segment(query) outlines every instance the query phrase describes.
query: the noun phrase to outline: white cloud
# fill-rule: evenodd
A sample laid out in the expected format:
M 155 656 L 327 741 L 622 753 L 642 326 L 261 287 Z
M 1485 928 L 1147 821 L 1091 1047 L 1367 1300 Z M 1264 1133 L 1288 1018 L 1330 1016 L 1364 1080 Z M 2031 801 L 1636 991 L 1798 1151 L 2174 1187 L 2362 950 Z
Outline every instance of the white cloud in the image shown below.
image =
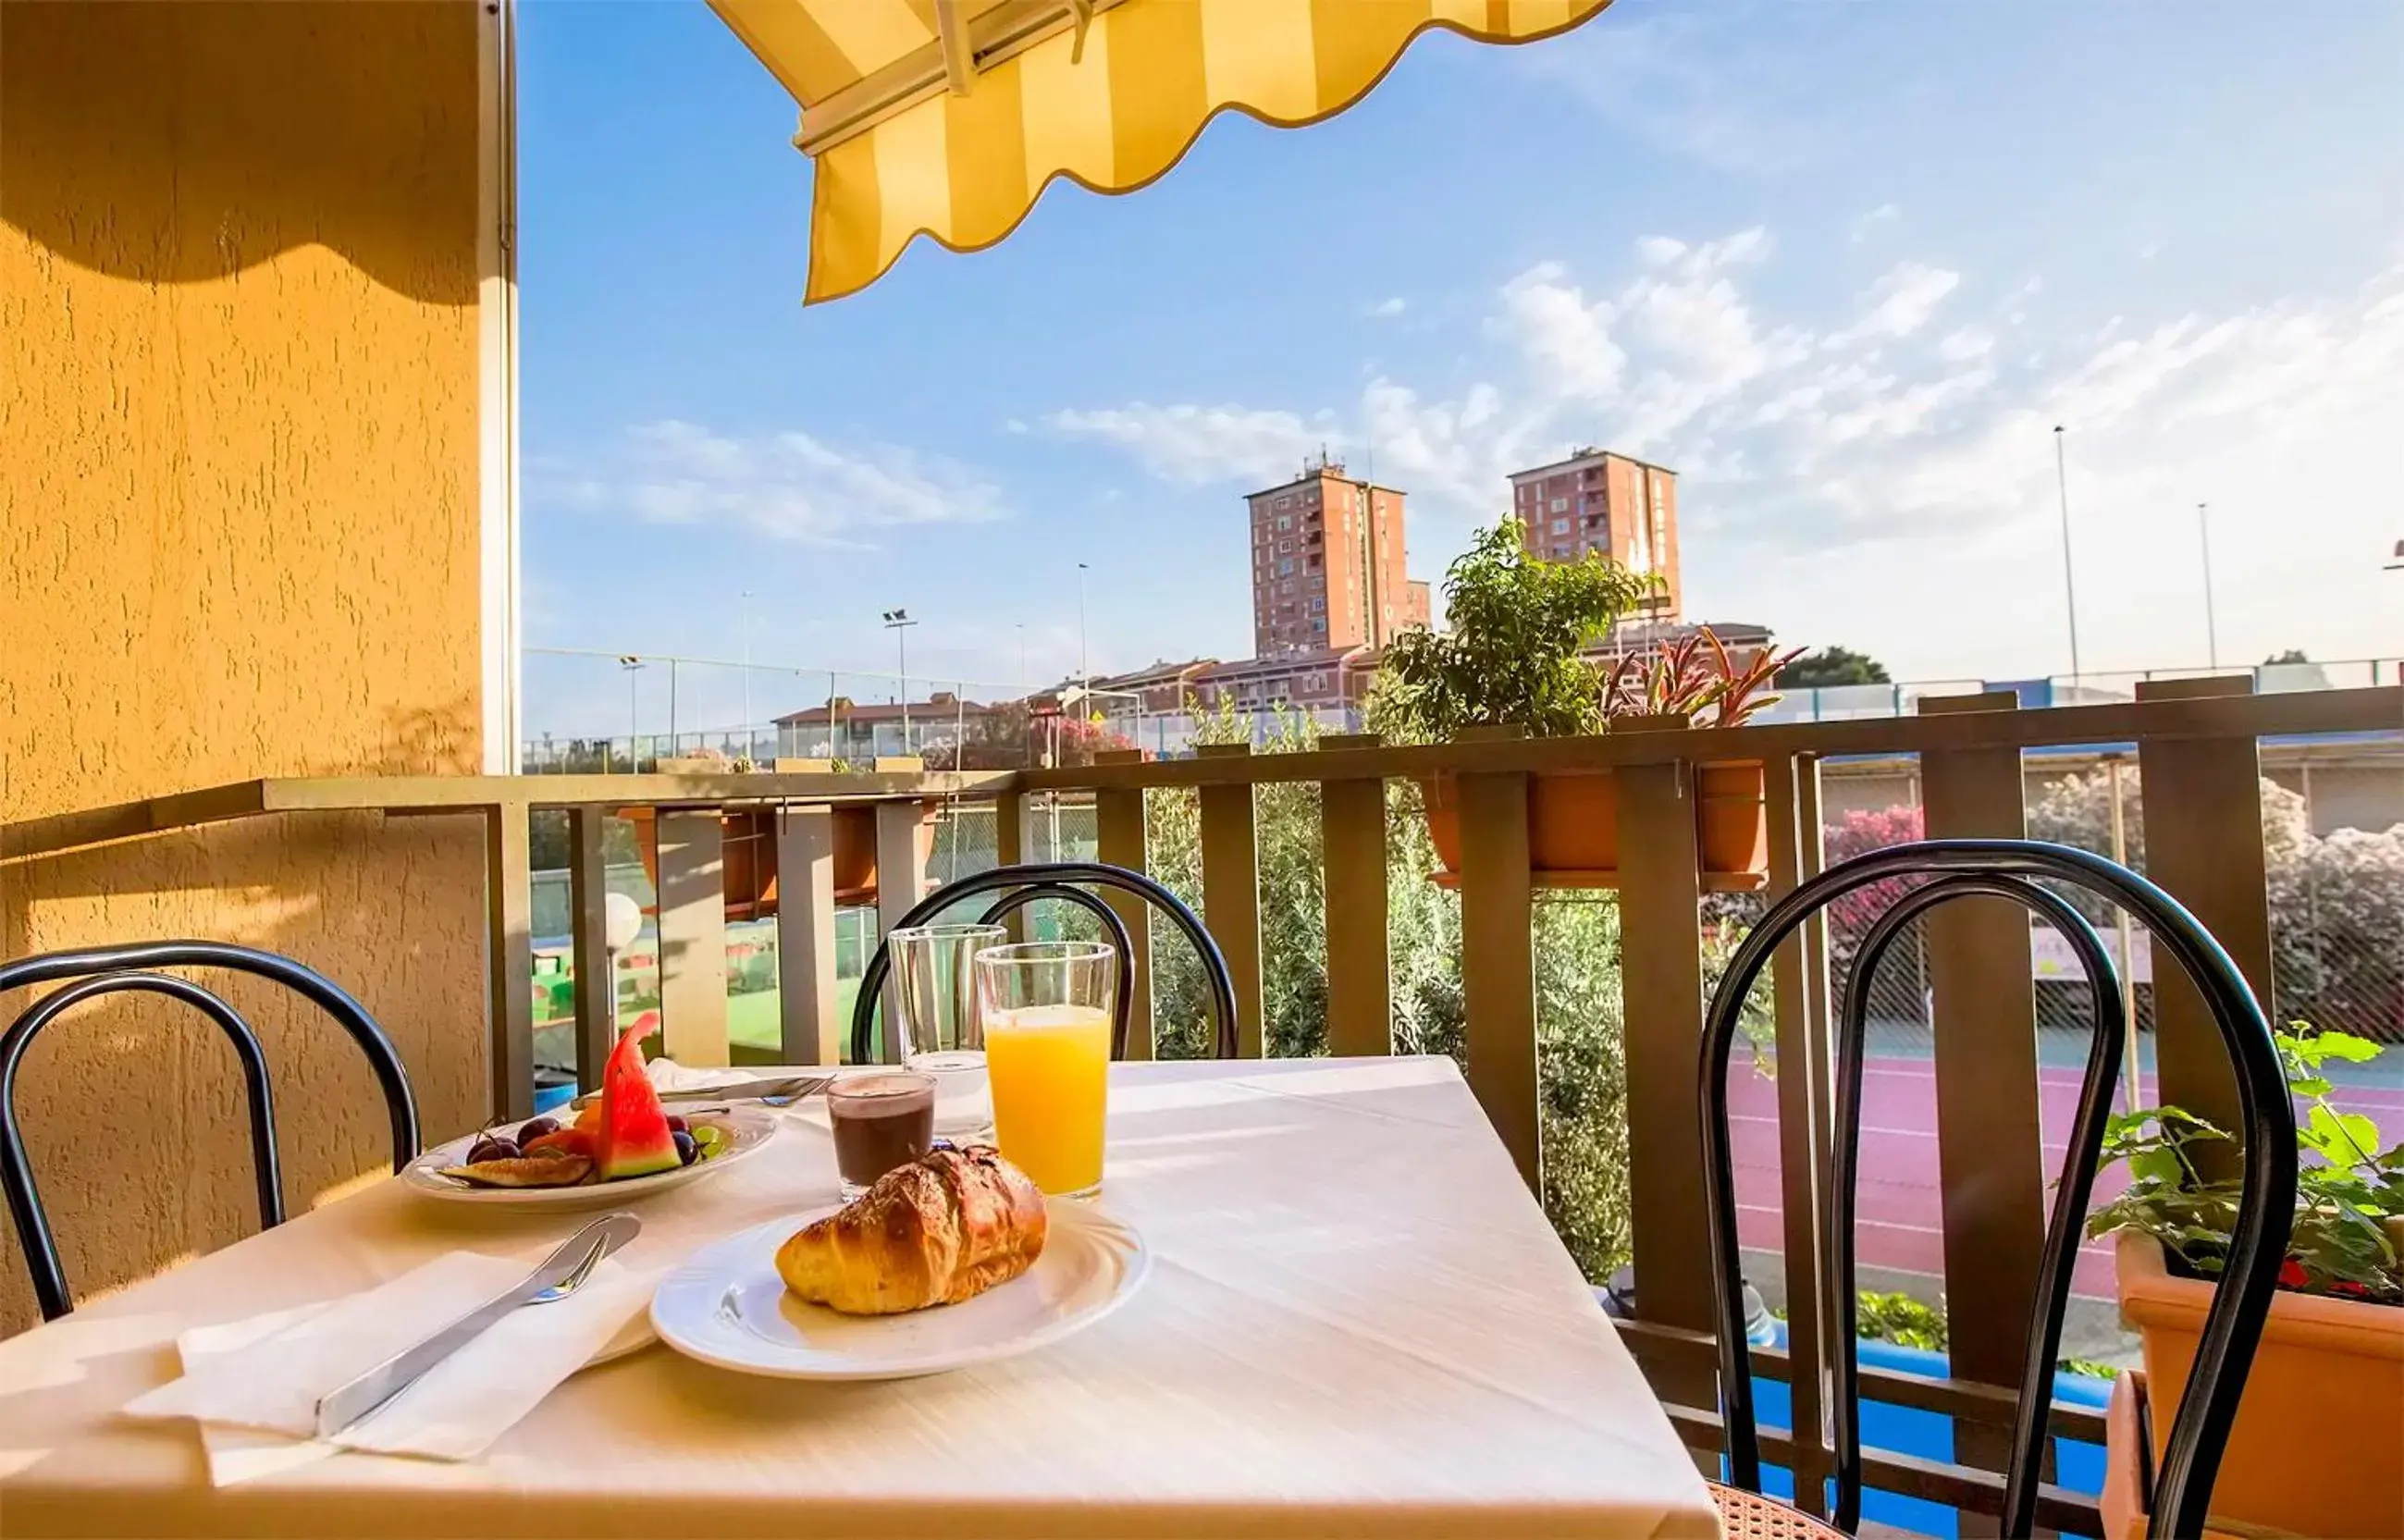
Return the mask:
M 1937 345 L 1937 357 L 1949 362 L 1967 362 L 1986 357 L 1992 353 L 1996 340 L 1992 332 L 1980 327 L 1971 326 L 1960 329 L 1948 334 Z
M 1367 308 L 1366 314 L 1373 318 L 1391 318 L 1404 314 L 1407 307 L 1407 301 L 1403 296 L 1389 296 Z
M 1323 446 L 1340 443 L 1331 414 L 1323 412 L 1308 421 L 1291 412 L 1227 406 L 1158 405 L 1138 402 L 1125 407 L 1057 410 L 1043 417 L 1045 427 L 1068 437 L 1094 439 L 1123 448 L 1162 479 L 1193 484 L 1233 480 L 1258 483 L 1292 476 L 1304 457 Z
M 1868 211 L 1856 218 L 1850 227 L 1849 237 L 1852 244 L 1861 245 L 1880 226 L 1894 222 L 1900 217 L 1900 209 L 1894 203 L 1885 203 Z
M 1861 297 L 1866 310 L 1852 326 L 1829 337 L 1824 345 L 1834 347 L 1909 336 L 1926 325 L 1948 296 L 1960 285 L 1959 273 L 1911 260 L 1896 264 Z
M 679 420 L 663 419 L 628 428 L 623 441 L 570 474 L 545 461 L 529 463 L 529 477 L 538 496 L 548 492 L 571 507 L 590 511 L 622 512 L 650 523 L 720 525 L 746 529 L 773 538 L 813 543 L 855 543 L 869 531 L 891 526 L 982 522 L 1003 515 L 998 489 L 966 468 L 882 444 L 842 450 L 801 429 L 738 438 Z
M 2051 427 L 2066 425 L 2088 666 L 2183 665 L 2200 661 L 2200 626 L 2188 624 L 2195 578 L 2178 560 L 2195 501 L 2261 510 L 2282 533 L 2221 573 L 2224 654 L 2251 646 L 2246 592 L 2263 651 L 2295 644 L 2332 657 L 2395 648 L 2378 636 L 2375 553 L 2393 545 L 2394 423 L 2404 419 L 2404 267 L 2379 274 L 2362 289 L 2219 314 L 2131 314 L 2116 326 L 2083 335 L 2046 326 L 2035 278 L 1990 287 L 1926 261 L 1898 263 L 1838 319 L 1765 312 L 1755 277 L 1775 257 L 1768 232 L 1747 229 L 1713 241 L 1647 237 L 1614 270 L 1539 263 L 1497 288 L 1485 330 L 1489 352 L 1459 361 L 1466 383 L 1438 389 L 1391 367 L 1375 374 L 1343 421 L 1363 423 L 1377 478 L 1412 492 L 1414 567 L 1431 577 L 1459 546 L 1464 522 L 1502 507 L 1507 473 L 1590 442 L 1641 454 L 1681 470 L 1687 590 L 1700 617 L 1762 619 L 1801 642 L 1852 638 L 1917 678 L 2058 670 L 2060 553 Z M 1074 414 L 1169 475 L 1190 457 L 1149 455 L 1167 427 L 1216 442 L 1221 457 L 1284 452 L 1263 470 L 1283 475 L 1332 416 L 1222 406 Z M 2007 313 L 2031 315 L 2008 349 L 1998 344 Z
M 1588 300 L 1583 289 L 1569 281 L 1563 265 L 1550 261 L 1530 269 L 1510 280 L 1501 291 L 1501 312 L 1494 328 L 1547 376 L 1546 385 L 1558 395 L 1606 399 L 1619 389 L 1628 357 L 1611 334 L 1615 311 L 1609 300 Z

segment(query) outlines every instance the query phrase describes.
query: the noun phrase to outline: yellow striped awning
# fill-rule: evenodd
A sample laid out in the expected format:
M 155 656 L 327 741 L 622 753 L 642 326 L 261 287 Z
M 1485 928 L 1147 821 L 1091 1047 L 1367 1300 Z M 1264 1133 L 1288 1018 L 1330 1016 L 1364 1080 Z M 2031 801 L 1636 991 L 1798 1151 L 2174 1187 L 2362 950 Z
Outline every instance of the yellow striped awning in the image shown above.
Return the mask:
M 807 302 L 834 299 L 867 287 L 922 232 L 960 252 L 995 245 L 1017 226 L 1049 181 L 1064 175 L 1099 193 L 1130 192 L 1167 172 L 1216 112 L 1233 107 L 1276 126 L 1304 126 L 1339 113 L 1376 85 L 1417 35 L 1439 27 L 1489 42 L 1523 42 L 1562 32 L 1593 17 L 1609 0 L 711 0 L 714 8 L 802 105 L 796 145 L 817 160 Z

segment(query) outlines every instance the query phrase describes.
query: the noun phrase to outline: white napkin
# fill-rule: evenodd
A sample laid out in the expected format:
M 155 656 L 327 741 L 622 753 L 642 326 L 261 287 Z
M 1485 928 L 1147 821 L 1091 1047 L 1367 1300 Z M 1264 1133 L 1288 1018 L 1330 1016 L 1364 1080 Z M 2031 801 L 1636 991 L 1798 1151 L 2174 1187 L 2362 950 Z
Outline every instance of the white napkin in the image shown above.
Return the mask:
M 762 1078 L 762 1071 L 722 1067 L 710 1068 L 683 1066 L 669 1058 L 663 1057 L 648 1060 L 645 1066 L 648 1075 L 658 1091 L 692 1090 Z
M 124 1409 L 133 1417 L 197 1419 L 210 1448 L 213 1481 L 221 1486 L 317 1457 L 337 1448 L 457 1461 L 477 1457 L 561 1383 L 599 1353 L 647 1308 L 659 1269 L 632 1270 L 613 1257 L 567 1299 L 515 1309 L 389 1403 L 326 1441 L 314 1440 L 314 1407 L 321 1396 L 522 1281 L 547 1250 L 521 1257 L 450 1253 L 380 1285 L 339 1300 L 189 1331 L 176 1338 L 184 1376 L 136 1399 Z M 247 1430 L 250 1436 L 217 1437 L 222 1429 Z

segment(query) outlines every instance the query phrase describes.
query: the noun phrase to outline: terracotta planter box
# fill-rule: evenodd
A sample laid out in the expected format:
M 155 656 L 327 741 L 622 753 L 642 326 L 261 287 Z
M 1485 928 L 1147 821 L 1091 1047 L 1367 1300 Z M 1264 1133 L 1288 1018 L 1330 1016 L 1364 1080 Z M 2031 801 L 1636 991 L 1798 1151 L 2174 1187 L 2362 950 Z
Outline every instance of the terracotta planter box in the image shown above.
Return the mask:
M 1529 809 L 1531 874 L 1536 886 L 1554 888 L 1611 888 L 1618 886 L 1619 847 L 1615 778 L 1611 771 L 1540 772 L 1530 777 Z M 1768 855 L 1764 766 L 1756 761 L 1700 765 L 1698 839 L 1706 889 L 1751 891 L 1766 885 Z M 1461 860 L 1458 799 L 1453 777 L 1447 774 L 1420 781 L 1431 836 L 1443 869 L 1434 880 L 1446 887 L 1456 886 Z
M 2215 1517 L 2318 1537 L 2404 1536 L 2404 1308 L 2284 1292 L 2275 1295 L 2210 1504 Z M 2214 1284 L 2170 1274 L 2159 1244 L 2149 1237 L 2123 1231 L 2116 1244 L 2121 1316 L 2141 1336 L 2157 1469 L 2195 1353 Z
M 724 900 L 729 919 L 762 918 L 776 912 L 777 893 L 777 858 L 773 807 L 734 809 L 722 815 Z M 835 900 L 843 905 L 870 904 L 877 901 L 876 823 L 874 805 L 839 805 L 833 809 Z M 618 812 L 637 825 L 636 844 L 646 872 L 656 889 L 658 868 L 655 808 L 633 805 Z
M 2147 1505 L 2146 1473 L 2155 1468 L 2151 1456 L 2141 1457 L 2139 1446 L 2149 1407 L 2145 1373 L 2131 1369 L 2120 1375 L 2114 1385 L 2106 1416 L 2106 1467 L 2099 1503 L 2104 1540 L 2146 1540 L 2150 1512 Z M 2204 1540 L 2241 1540 L 2238 1536 L 2216 1527 L 2206 1527 Z M 2244 1540 L 2264 1540 L 2277 1533 L 2260 1526 L 2248 1526 Z

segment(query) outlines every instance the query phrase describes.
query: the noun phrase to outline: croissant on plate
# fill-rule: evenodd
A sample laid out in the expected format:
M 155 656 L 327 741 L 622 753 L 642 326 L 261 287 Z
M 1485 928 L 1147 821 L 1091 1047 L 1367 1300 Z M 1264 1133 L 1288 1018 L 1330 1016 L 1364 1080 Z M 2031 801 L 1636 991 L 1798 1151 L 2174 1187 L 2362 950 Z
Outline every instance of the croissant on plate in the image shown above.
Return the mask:
M 963 1301 L 1027 1271 L 1043 1249 L 1047 1226 L 1043 1195 L 1027 1177 L 989 1146 L 938 1150 L 886 1173 L 855 1201 L 794 1234 L 778 1251 L 775 1263 L 790 1292 L 848 1315 L 893 1314 Z

